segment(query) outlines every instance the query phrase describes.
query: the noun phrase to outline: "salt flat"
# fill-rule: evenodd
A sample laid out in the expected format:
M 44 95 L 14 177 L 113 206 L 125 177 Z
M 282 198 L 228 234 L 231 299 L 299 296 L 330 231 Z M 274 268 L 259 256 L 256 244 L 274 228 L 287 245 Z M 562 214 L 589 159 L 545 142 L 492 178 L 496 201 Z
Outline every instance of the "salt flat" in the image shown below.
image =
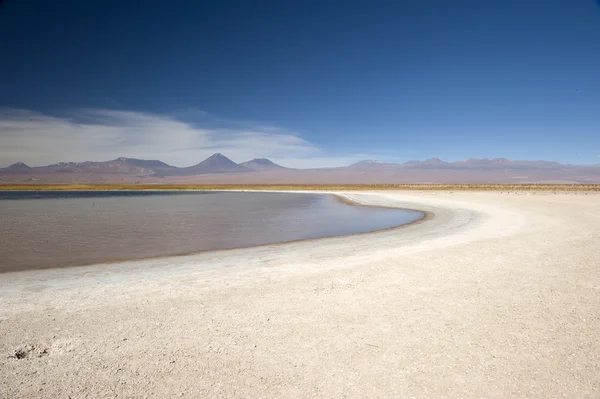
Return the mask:
M 169 258 L 74 268 L 0 274 L 0 398 L 103 397 L 452 397 L 600 397 L 600 194 L 436 192 L 384 192 L 340 193 L 349 199 L 371 205 L 408 207 L 434 213 L 433 219 L 405 227 L 374 233 Z M 11 357 L 20 348 L 22 359 Z

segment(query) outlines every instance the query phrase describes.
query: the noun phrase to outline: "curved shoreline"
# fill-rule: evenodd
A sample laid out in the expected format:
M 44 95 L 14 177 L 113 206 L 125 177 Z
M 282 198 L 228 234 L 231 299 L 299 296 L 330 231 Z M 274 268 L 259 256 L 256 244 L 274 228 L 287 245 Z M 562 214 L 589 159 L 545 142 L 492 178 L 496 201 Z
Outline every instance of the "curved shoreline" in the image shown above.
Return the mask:
M 415 220 L 395 226 L 368 231 L 337 235 L 295 239 L 291 240 L 253 245 L 241 246 L 237 246 L 229 248 L 223 248 L 196 250 L 164 255 L 157 255 L 109 260 L 84 262 L 65 266 L 60 265 L 39 267 L 31 267 L 0 269 L 0 275 L 7 273 L 18 273 L 28 271 L 33 271 L 63 269 L 86 267 L 97 265 L 115 265 L 126 262 L 133 262 L 153 260 L 163 260 L 167 261 L 171 258 L 178 258 L 209 253 L 224 253 L 228 251 L 232 251 L 253 248 L 267 247 L 284 245 L 293 243 L 308 242 L 326 239 L 362 235 L 375 233 L 402 228 L 417 223 L 421 223 L 433 218 L 433 213 L 414 209 L 410 209 L 393 206 L 381 206 L 365 204 L 352 200 L 339 193 L 317 192 L 263 191 L 233 190 L 225 190 L 219 192 L 251 192 L 299 194 L 330 196 L 346 206 L 359 206 L 386 209 L 402 210 L 421 213 L 423 216 Z
M 423 216 L 411 222 L 406 223 L 401 225 L 388 228 L 384 229 L 374 230 L 369 232 L 349 234 L 350 235 L 368 234 L 383 231 L 397 229 L 408 226 L 414 224 L 422 223 L 426 221 L 431 220 L 435 217 L 435 213 L 431 211 L 426 211 L 415 208 L 410 208 L 394 206 L 386 206 L 365 204 L 351 199 L 340 193 L 331 193 L 330 195 L 342 202 L 352 206 L 359 206 L 372 207 L 384 209 L 390 209 L 403 210 L 421 213 Z M 329 238 L 327 237 L 320 237 L 323 238 Z M 334 236 L 337 237 L 342 237 L 340 236 Z
M 600 203 L 597 197 L 568 194 L 504 195 L 494 193 L 352 192 L 348 199 L 377 206 L 412 207 L 436 214 L 428 223 L 415 223 L 402 228 L 355 236 L 331 237 L 318 243 L 300 242 L 170 258 L 73 268 L 0 274 L 0 386 L 7 397 L 82 397 L 93 391 L 94 396 L 203 397 L 463 397 L 595 397 L 600 390 L 600 343 L 596 337 L 600 327 L 600 269 L 596 266 L 600 247 Z M 26 359 L 8 358 L 20 347 L 30 351 Z
M 332 251 L 350 256 L 373 249 L 368 243 L 375 240 L 379 242 L 382 249 L 395 247 L 404 243 L 412 244 L 453 234 L 475 221 L 473 212 L 465 210 L 459 211 L 427 205 L 417 202 L 388 203 L 377 201 L 386 194 L 375 192 L 352 193 L 340 192 L 322 192 L 318 194 L 342 196 L 349 206 L 368 206 L 398 209 L 416 209 L 425 215 L 422 219 L 400 226 L 363 233 L 298 240 L 279 243 L 237 248 L 201 251 L 185 254 L 87 264 L 79 266 L 57 267 L 0 272 L 0 279 L 23 283 L 13 286 L 5 286 L 7 291 L 16 292 L 35 290 L 40 280 L 48 281 L 43 286 L 52 289 L 64 289 L 78 284 L 93 285 L 119 281 L 135 281 L 139 275 L 148 278 L 223 270 L 231 270 L 229 260 L 240 263 L 236 268 L 246 271 L 258 266 L 246 261 L 250 258 L 262 261 L 265 257 L 285 259 L 288 252 L 299 250 L 320 257 Z M 398 231 L 407 231 L 398 237 Z M 352 248 L 347 248 L 347 244 L 353 242 Z M 298 191 L 293 193 L 315 193 Z M 117 276 L 106 278 L 107 274 Z M 360 202 L 354 197 L 361 196 Z M 340 246 L 344 250 L 335 250 Z

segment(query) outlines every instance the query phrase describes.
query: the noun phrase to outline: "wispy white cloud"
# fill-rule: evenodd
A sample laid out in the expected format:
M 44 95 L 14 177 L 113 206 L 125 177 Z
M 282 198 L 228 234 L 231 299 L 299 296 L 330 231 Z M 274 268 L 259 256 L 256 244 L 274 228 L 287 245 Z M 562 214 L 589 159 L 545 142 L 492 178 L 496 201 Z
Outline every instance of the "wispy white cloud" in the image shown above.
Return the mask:
M 289 167 L 314 167 L 341 166 L 361 159 L 362 154 L 343 156 L 333 156 L 291 131 L 267 124 L 252 122 L 229 121 L 212 117 L 199 111 L 193 111 L 195 121 L 190 121 L 190 112 L 178 115 L 163 115 L 119 110 L 91 109 L 78 110 L 67 116 L 53 116 L 27 110 L 0 108 L 0 166 L 20 161 L 33 165 L 41 165 L 64 161 L 82 162 L 87 160 L 100 161 L 117 158 L 121 156 L 148 159 L 159 159 L 177 166 L 188 166 L 197 163 L 216 152 L 221 152 L 236 162 L 240 162 L 258 157 L 270 158 Z

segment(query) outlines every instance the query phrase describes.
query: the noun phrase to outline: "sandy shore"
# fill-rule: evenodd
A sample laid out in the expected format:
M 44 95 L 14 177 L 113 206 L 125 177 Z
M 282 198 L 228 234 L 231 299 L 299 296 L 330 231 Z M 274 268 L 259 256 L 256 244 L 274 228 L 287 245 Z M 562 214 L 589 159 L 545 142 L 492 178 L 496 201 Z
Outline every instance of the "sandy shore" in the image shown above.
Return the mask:
M 402 228 L 369 234 L 188 256 L 65 269 L 0 274 L 0 398 L 209 397 L 416 397 L 420 398 L 509 397 L 600 397 L 600 194 L 399 192 L 349 193 L 346 198 L 371 205 L 408 207 L 435 213 L 433 219 Z M 11 356 L 20 348 L 19 359 Z

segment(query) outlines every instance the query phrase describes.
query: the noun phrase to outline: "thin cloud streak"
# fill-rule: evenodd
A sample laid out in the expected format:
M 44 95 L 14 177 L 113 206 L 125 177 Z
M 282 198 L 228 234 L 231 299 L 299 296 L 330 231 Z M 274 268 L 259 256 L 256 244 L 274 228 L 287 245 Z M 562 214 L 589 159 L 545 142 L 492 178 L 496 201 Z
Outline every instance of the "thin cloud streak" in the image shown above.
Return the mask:
M 176 166 L 189 166 L 197 163 L 216 152 L 220 152 L 238 163 L 253 158 L 270 158 L 290 167 L 306 168 L 336 166 L 343 166 L 360 159 L 352 156 L 330 156 L 324 151 L 293 132 L 265 124 L 253 126 L 246 122 L 238 124 L 234 121 L 219 120 L 222 128 L 215 127 L 215 119 L 211 120 L 210 127 L 202 127 L 200 123 L 186 122 L 170 116 L 120 110 L 94 109 L 77 110 L 67 117 L 60 117 L 27 110 L 6 108 L 0 110 L 0 167 L 19 161 L 35 166 L 50 164 L 63 161 L 104 161 L 122 156 L 146 159 L 158 159 Z

